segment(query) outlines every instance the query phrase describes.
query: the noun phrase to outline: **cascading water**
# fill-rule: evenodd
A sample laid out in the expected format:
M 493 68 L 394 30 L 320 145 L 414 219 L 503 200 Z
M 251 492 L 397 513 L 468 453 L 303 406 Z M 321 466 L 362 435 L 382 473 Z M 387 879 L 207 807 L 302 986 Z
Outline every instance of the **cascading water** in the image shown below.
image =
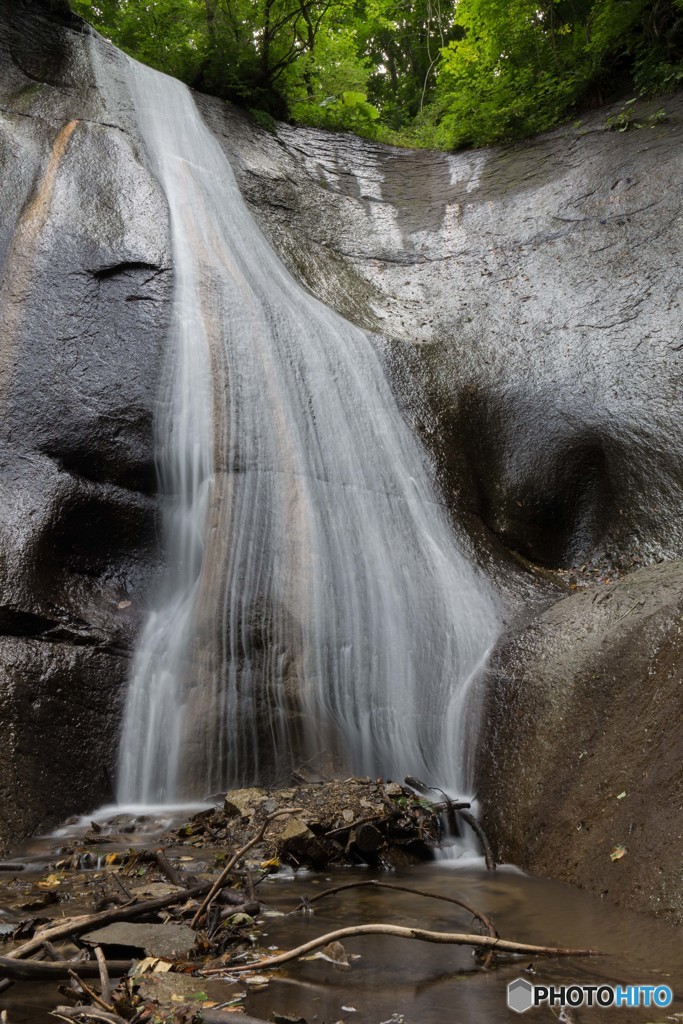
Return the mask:
M 205 795 L 227 785 L 288 776 L 289 767 L 323 751 L 330 765 L 395 777 L 407 771 L 460 793 L 468 789 L 466 745 L 475 725 L 467 708 L 469 691 L 497 633 L 497 617 L 489 585 L 466 557 L 431 484 L 426 457 L 398 410 L 371 338 L 317 301 L 293 280 L 259 231 L 240 194 L 227 159 L 198 114 L 190 93 L 181 83 L 131 62 L 130 85 L 150 163 L 169 199 L 176 279 L 169 367 L 159 426 L 160 471 L 168 502 L 165 537 L 166 578 L 139 640 L 123 727 L 118 798 L 123 802 L 157 802 Z

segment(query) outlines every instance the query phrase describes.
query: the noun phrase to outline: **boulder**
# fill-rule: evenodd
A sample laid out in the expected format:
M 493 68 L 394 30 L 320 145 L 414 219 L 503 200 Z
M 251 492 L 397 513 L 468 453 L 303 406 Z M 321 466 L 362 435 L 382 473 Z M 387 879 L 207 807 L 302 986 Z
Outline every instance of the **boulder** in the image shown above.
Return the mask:
M 536 618 L 525 630 L 502 645 L 494 656 L 479 761 L 479 794 L 484 810 L 484 823 L 501 859 L 511 861 L 529 870 L 577 884 L 632 909 L 683 923 L 683 877 L 680 870 L 683 835 L 683 736 L 680 726 L 683 685 L 683 561 L 641 569 L 620 582 L 574 593 Z
M 224 811 L 227 817 L 251 818 L 257 808 L 261 809 L 263 804 L 269 799 L 268 791 L 255 787 L 231 791 L 226 794 L 224 802 Z M 271 810 L 275 810 L 274 806 Z
M 300 858 L 306 864 L 324 863 L 327 859 L 327 855 L 321 846 L 312 830 L 300 819 L 294 817 L 288 818 L 279 836 L 280 849 L 283 855 L 292 857 L 295 861 Z

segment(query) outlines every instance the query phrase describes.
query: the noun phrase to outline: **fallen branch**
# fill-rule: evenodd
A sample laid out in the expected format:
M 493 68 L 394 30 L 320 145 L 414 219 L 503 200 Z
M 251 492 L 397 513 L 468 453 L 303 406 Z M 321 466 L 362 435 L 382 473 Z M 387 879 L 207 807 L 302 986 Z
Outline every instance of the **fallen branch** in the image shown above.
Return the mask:
M 386 815 L 380 814 L 374 814 L 362 818 L 329 831 L 325 833 L 325 838 L 329 838 L 345 832 L 349 832 L 361 825 L 377 822 L 387 822 Z
M 412 789 L 425 795 L 435 792 L 443 795 L 444 801 L 440 803 L 430 803 L 430 809 L 435 811 L 448 810 L 457 810 L 471 808 L 471 803 L 466 801 L 458 800 L 454 800 L 448 796 L 446 792 L 438 787 L 430 786 L 415 777 L 409 776 L 405 776 L 404 783 Z
M 58 980 L 69 976 L 69 971 L 77 970 L 83 977 L 96 977 L 101 976 L 98 961 L 84 961 L 80 960 L 49 962 L 45 962 L 34 960 L 14 960 L 7 957 L 0 957 L 0 976 L 15 981 L 27 980 L 29 981 Z M 133 963 L 132 959 L 121 961 L 107 961 L 107 971 L 116 976 L 127 974 Z
M 269 825 L 278 817 L 302 812 L 304 808 L 291 808 L 277 811 L 267 817 L 258 833 L 234 854 L 212 886 L 202 904 L 191 921 L 191 927 L 196 928 L 219 891 L 223 888 L 232 869 L 246 853 L 263 839 Z
M 497 938 L 498 934 L 490 918 L 470 905 L 456 898 L 381 881 L 375 880 L 366 880 L 357 882 L 346 883 L 326 890 L 311 897 L 307 898 L 307 904 L 312 904 L 328 896 L 350 889 L 364 887 L 384 888 L 404 892 L 422 897 L 435 899 L 456 905 L 465 910 L 481 923 L 489 936 Z
M 406 776 L 404 781 L 411 788 L 425 794 L 432 792 L 437 792 L 444 796 L 445 802 L 431 804 L 431 810 L 448 812 L 457 811 L 465 822 L 472 828 L 480 842 L 485 860 L 487 870 L 496 870 L 496 862 L 488 839 L 478 820 L 467 810 L 472 805 L 468 802 L 451 800 L 442 789 L 430 786 L 411 776 Z
M 111 987 L 107 964 L 102 948 L 99 945 L 94 947 L 94 951 L 97 961 L 99 969 L 101 993 L 104 1002 L 111 1005 Z
M 182 888 L 186 880 L 182 878 L 181 873 L 171 865 L 163 848 L 157 848 L 152 854 L 153 858 L 162 872 L 172 884 Z
M 101 1022 L 101 1024 L 126 1024 L 125 1020 L 116 1014 L 105 1011 L 95 1007 L 79 1007 L 57 1006 L 51 1013 L 51 1015 L 70 1022 L 76 1020 L 81 1020 Z
M 479 948 L 494 949 L 498 951 L 541 956 L 569 956 L 580 957 L 606 955 L 596 950 L 542 946 L 516 942 L 495 937 L 460 933 L 443 933 L 386 924 L 377 923 L 344 928 L 323 935 L 291 950 L 270 958 L 262 959 L 246 965 L 230 965 L 230 973 L 240 973 L 257 970 L 266 970 L 294 960 L 332 942 L 355 936 L 374 935 L 383 935 L 441 944 L 470 945 Z M 209 976 L 224 973 L 227 968 L 223 967 L 197 972 L 202 976 Z
M 0 977 L 2 977 L 0 981 L 0 994 L 13 986 L 16 979 L 11 978 L 11 976 L 3 977 L 1 970 L 0 973 Z M 41 948 L 36 957 L 36 961 L 43 961 L 49 954 L 45 949 Z M 7 1024 L 1 1018 L 0 1019 L 0 1024 Z
M 451 800 L 430 804 L 429 810 L 434 812 L 451 811 L 458 811 L 470 808 L 472 803 L 465 801 L 449 801 Z
M 488 838 L 477 819 L 468 811 L 461 809 L 459 813 L 463 820 L 472 828 L 480 842 L 485 860 L 486 866 L 488 870 L 496 870 L 496 863 Z
M 92 989 L 83 981 L 75 971 L 69 969 L 68 975 L 79 987 L 84 994 L 93 1002 L 102 1009 L 109 1013 L 114 1013 L 114 1007 L 106 1002 Z

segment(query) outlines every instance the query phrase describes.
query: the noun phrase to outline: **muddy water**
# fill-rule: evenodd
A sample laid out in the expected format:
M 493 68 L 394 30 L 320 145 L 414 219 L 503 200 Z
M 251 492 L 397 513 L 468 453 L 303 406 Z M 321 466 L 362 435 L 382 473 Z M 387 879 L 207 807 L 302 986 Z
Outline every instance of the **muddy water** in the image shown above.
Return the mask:
M 430 864 L 382 876 L 361 871 L 271 876 L 260 883 L 258 892 L 267 909 L 255 928 L 260 948 L 286 949 L 337 928 L 374 921 L 445 931 L 477 931 L 468 915 L 452 905 L 390 890 L 354 889 L 315 902 L 313 914 L 296 913 L 303 895 L 310 897 L 334 885 L 378 877 L 391 882 L 463 899 L 492 917 L 501 936 L 523 942 L 597 948 L 609 955 L 599 958 L 534 960 L 527 957 L 500 957 L 496 971 L 481 971 L 468 947 L 442 946 L 388 937 L 355 937 L 344 942 L 352 966 L 344 970 L 322 958 L 300 962 L 270 973 L 268 985 L 261 991 L 249 991 L 244 1008 L 255 1017 L 271 1021 L 273 1013 L 304 1019 L 310 1024 L 402 1022 L 406 1024 L 494 1024 L 522 1019 L 506 1008 L 506 986 L 519 975 L 541 984 L 594 983 L 666 983 L 674 989 L 675 1003 L 665 1011 L 638 1009 L 581 1009 L 564 1018 L 549 1009 L 534 1010 L 526 1020 L 549 1021 L 558 1019 L 583 1024 L 612 1020 L 628 1024 L 677 1020 L 673 1014 L 683 1014 L 683 944 L 679 930 L 616 908 L 604 900 L 562 884 L 527 876 L 509 866 L 487 873 L 477 860 Z M 55 839 L 48 843 L 36 841 L 9 862 L 24 870 L 0 871 L 0 926 L 30 915 L 15 909 L 55 855 Z M 54 982 L 29 985 L 19 984 L 0 996 L 0 1010 L 7 1009 L 9 1024 L 48 1024 L 48 1011 L 59 1000 Z M 94 891 L 103 885 L 101 870 L 79 871 L 63 881 L 59 905 L 45 909 L 52 916 L 91 910 Z M 249 988 L 240 979 L 199 983 L 210 999 L 221 1001 Z M 180 862 L 190 873 L 214 871 L 213 850 L 196 851 L 197 860 Z M 153 846 L 154 830 L 102 847 L 107 852 L 130 846 L 134 840 Z M 196 853 L 186 846 L 174 851 L 178 857 Z
M 506 1007 L 506 985 L 520 975 L 540 984 L 595 983 L 663 983 L 672 986 L 678 1002 L 666 1011 L 628 1009 L 572 1011 L 578 1024 L 615 1019 L 625 1024 L 662 1020 L 683 1009 L 683 942 L 679 930 L 619 909 L 602 900 L 563 884 L 526 876 L 512 867 L 489 873 L 477 866 L 453 867 L 434 864 L 391 875 L 392 882 L 461 898 L 491 916 L 501 936 L 527 942 L 597 948 L 610 954 L 604 958 L 533 961 L 533 974 L 525 973 L 531 958 L 501 957 L 498 970 L 487 972 L 477 969 L 470 950 L 378 936 L 345 940 L 347 952 L 361 955 L 346 972 L 320 959 L 281 972 L 265 991 L 250 998 L 248 1009 L 255 1015 L 270 1018 L 271 1011 L 305 1016 L 308 1021 L 334 1022 L 341 1020 L 375 1024 L 403 1016 L 406 1024 L 471 1024 L 482 1021 L 492 1024 L 522 1019 Z M 288 948 L 332 929 L 362 922 L 380 921 L 446 931 L 473 931 L 471 917 L 451 905 L 391 891 L 351 890 L 315 904 L 315 916 L 267 919 L 267 942 Z M 290 883 L 288 894 L 277 881 L 262 883 L 262 898 L 285 910 L 295 908 L 301 895 L 366 874 L 346 872 L 330 881 L 311 877 Z M 528 1020 L 556 1020 L 558 1011 L 535 1009 Z

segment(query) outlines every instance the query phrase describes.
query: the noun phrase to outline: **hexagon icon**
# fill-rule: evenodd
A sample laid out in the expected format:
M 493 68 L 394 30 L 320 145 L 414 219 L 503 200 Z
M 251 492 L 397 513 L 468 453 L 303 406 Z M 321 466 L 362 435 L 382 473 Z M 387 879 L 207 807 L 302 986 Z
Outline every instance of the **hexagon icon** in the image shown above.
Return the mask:
M 507 995 L 507 1000 L 509 1008 L 521 1014 L 533 1006 L 533 988 L 531 984 L 524 979 L 519 978 L 508 984 Z

